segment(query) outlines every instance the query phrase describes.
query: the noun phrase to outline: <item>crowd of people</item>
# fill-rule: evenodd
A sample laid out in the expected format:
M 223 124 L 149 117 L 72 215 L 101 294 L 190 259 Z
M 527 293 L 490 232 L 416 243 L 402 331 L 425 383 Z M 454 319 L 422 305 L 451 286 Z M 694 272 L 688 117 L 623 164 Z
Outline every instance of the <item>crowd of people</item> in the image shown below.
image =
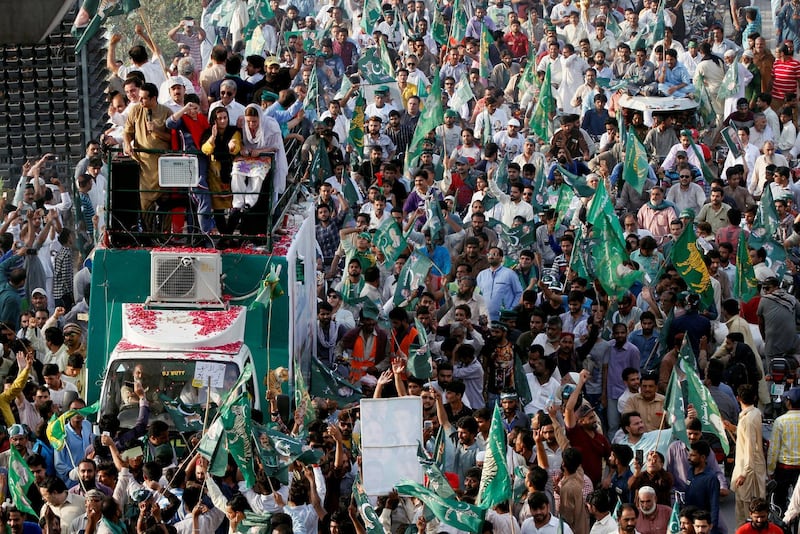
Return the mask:
M 167 34 L 179 52 L 167 58 L 141 26 L 124 62 L 118 57 L 116 33 L 109 39 L 109 123 L 75 168 L 74 189 L 47 172 L 48 155 L 27 164 L 0 227 L 0 324 L 5 382 L 0 408 L 7 430 L 0 454 L 0 487 L 14 498 L 2 506 L 1 520 L 13 534 L 263 532 L 309 534 L 320 532 L 462 532 L 413 495 L 391 493 L 358 507 L 360 426 L 358 406 L 315 398 L 315 421 L 283 413 L 270 393 L 269 414 L 253 413 L 254 420 L 301 439 L 322 457 L 313 465 L 292 464 L 286 481 L 257 466 L 254 484 L 230 461 L 225 476 L 211 476 L 209 458 L 195 451 L 196 435 L 178 455 L 169 424 L 150 420 L 152 396 L 137 379 L 125 394 L 140 411 L 134 429 L 122 429 L 114 413 L 99 414 L 96 429 L 86 418 L 86 347 L 91 251 L 106 227 L 107 168 L 100 153 L 113 146 L 138 163 L 141 211 L 160 210 L 165 196 L 158 182 L 158 158 L 172 150 L 196 154 L 200 179 L 186 201 L 193 207 L 185 230 L 204 234 L 263 233 L 258 216 L 296 182 L 312 190 L 318 254 L 317 357 L 329 370 L 373 397 L 420 396 L 424 454 L 438 459 L 451 489 L 441 497 L 478 503 L 494 410 L 499 408 L 514 496 L 486 511 L 481 533 L 675 534 L 673 511 L 682 534 L 780 532 L 768 518 L 772 501 L 790 524 L 800 513 L 800 453 L 800 387 L 772 399 L 768 379 L 771 362 L 781 357 L 794 361 L 798 351 L 795 247 L 800 245 L 799 189 L 792 167 L 800 150 L 797 128 L 800 75 L 800 2 L 771 2 L 773 28 L 763 26 L 759 7 L 737 1 L 723 7 L 724 18 L 699 34 L 682 0 L 525 2 L 345 2 L 249 5 L 241 0 L 204 1 L 202 18 L 182 17 Z M 619 293 L 599 280 L 591 214 L 595 191 L 608 195 L 627 270 L 635 280 Z M 687 405 L 677 415 L 665 402 L 687 352 L 709 395 L 703 406 Z M 643 145 L 649 165 L 642 185 L 633 184 L 625 162 L 633 135 Z M 641 112 L 622 104 L 639 97 L 673 101 L 696 113 Z M 700 262 L 675 261 L 674 250 L 687 234 Z M 762 412 L 776 416 L 768 451 L 763 453 Z M 66 412 L 63 444 L 54 439 L 47 423 Z M 28 466 L 36 484 L 15 493 L 22 461 Z M 717 409 L 726 433 L 711 432 L 707 409 Z M 720 499 L 735 501 L 735 519 L 722 518 Z M 718 159 L 717 143 L 730 151 Z

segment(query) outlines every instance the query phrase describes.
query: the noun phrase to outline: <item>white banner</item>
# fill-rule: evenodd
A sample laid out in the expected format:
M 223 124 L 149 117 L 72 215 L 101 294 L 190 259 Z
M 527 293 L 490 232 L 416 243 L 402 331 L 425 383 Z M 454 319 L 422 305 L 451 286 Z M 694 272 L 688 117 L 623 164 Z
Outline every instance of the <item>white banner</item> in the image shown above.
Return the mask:
M 417 458 L 418 442 L 422 442 L 422 406 L 420 397 L 410 397 L 379 399 L 362 399 L 361 404 L 361 432 L 363 479 L 364 487 L 367 494 L 372 496 L 388 494 L 400 480 L 411 480 L 422 484 L 423 472 Z

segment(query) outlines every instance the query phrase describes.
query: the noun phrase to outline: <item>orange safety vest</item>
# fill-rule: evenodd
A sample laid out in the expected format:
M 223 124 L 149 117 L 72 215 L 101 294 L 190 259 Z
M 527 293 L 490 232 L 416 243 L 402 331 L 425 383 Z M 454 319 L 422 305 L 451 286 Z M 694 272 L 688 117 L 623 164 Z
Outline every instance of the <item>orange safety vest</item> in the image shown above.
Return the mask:
M 367 369 L 375 364 L 376 355 L 376 351 L 378 343 L 377 334 L 375 338 L 370 355 L 364 355 L 364 341 L 360 335 L 355 340 L 351 356 L 350 366 L 351 368 L 349 377 L 351 382 L 355 383 L 361 379 L 366 373 Z

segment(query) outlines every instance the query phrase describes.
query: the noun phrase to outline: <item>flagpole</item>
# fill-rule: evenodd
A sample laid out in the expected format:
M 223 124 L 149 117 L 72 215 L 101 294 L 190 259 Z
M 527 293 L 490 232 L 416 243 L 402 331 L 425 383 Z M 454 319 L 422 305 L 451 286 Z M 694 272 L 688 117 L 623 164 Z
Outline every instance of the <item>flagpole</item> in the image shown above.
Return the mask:
M 140 7 L 137 11 L 139 14 L 143 24 L 145 32 L 146 32 L 149 40 L 154 44 L 153 36 L 150 22 L 148 17 L 145 16 L 144 8 Z M 163 72 L 165 77 L 169 77 L 169 74 L 161 53 L 158 53 L 157 56 Z

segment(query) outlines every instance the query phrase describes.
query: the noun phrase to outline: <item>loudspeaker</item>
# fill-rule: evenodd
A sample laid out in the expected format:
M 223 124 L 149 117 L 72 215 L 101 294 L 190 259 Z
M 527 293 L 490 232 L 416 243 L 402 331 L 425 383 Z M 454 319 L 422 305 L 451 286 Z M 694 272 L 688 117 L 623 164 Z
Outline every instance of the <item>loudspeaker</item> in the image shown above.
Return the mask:
M 134 159 L 123 157 L 115 157 L 111 163 L 110 175 L 108 181 L 108 190 L 110 205 L 110 210 L 108 216 L 108 231 L 111 247 L 119 247 L 136 246 L 140 244 L 136 238 L 136 234 L 140 233 L 139 224 L 139 216 L 141 209 L 139 194 L 139 165 Z

